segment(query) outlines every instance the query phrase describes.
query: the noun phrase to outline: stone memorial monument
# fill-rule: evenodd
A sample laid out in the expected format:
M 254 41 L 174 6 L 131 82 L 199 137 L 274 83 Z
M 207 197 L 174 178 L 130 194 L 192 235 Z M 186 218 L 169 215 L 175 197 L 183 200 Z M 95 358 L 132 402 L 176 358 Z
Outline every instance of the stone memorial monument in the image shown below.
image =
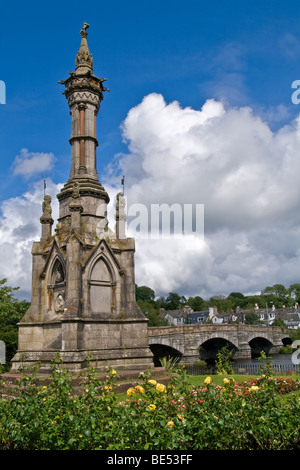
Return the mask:
M 93 75 L 93 60 L 87 44 L 87 32 L 88 24 L 84 23 L 81 32 L 81 44 L 76 57 L 75 72 L 69 72 L 69 77 L 60 83 L 65 86 L 64 94 L 68 102 L 72 121 L 71 148 L 71 166 L 69 179 L 57 196 L 59 203 L 59 218 L 53 235 L 52 230 L 53 223 L 50 196 L 45 195 L 42 207 L 40 240 L 33 243 L 32 252 L 32 289 L 31 306 L 19 324 L 19 335 L 18 350 L 12 361 L 12 372 L 18 371 L 21 367 L 40 361 L 42 372 L 49 372 L 54 357 L 58 352 L 65 368 L 76 374 L 85 369 L 87 357 L 91 355 L 91 361 L 96 370 L 103 371 L 110 366 L 126 370 L 144 370 L 153 366 L 153 357 L 148 344 L 148 332 L 147 321 L 135 301 L 135 282 L 134 263 L 135 243 L 133 238 L 126 238 L 124 230 L 124 207 L 122 194 L 118 194 L 115 233 L 108 228 L 107 211 L 109 196 L 99 181 L 96 165 L 96 151 L 98 144 L 96 133 L 96 120 L 104 92 L 108 90 L 102 85 L 105 80 Z

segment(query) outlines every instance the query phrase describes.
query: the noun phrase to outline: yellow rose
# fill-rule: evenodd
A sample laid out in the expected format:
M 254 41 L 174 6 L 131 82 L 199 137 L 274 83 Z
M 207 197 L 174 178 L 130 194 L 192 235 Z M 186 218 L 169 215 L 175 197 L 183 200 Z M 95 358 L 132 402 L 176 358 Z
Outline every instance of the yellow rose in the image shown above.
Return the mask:
M 230 382 L 230 380 L 226 378 L 224 378 L 223 381 L 224 384 L 229 384 Z
M 149 381 L 148 379 L 148 383 L 154 386 L 158 384 L 157 383 L 155 380 L 150 379 Z
M 110 391 L 112 388 L 112 386 L 104 386 L 104 388 L 106 391 Z
M 156 409 L 156 405 L 154 404 L 150 404 L 148 407 L 149 410 L 152 411 Z
M 141 393 L 144 393 L 144 388 L 142 386 L 138 385 L 134 388 Z
M 185 422 L 185 419 L 183 414 L 179 414 L 178 416 L 177 414 L 178 419 L 179 419 L 183 422 Z
M 204 381 L 205 384 L 211 384 L 212 382 L 212 381 L 211 377 L 207 377 Z
M 132 387 L 128 389 L 127 392 L 127 396 L 130 396 L 135 393 L 135 389 Z
M 115 370 L 113 369 L 111 369 L 109 373 L 111 374 L 109 375 L 116 375 L 117 374 Z
M 172 421 L 170 421 L 166 424 L 170 427 L 173 427 L 174 426 L 174 422 Z
M 162 393 L 165 392 L 166 388 L 166 386 L 162 384 L 158 383 L 156 386 L 156 390 Z

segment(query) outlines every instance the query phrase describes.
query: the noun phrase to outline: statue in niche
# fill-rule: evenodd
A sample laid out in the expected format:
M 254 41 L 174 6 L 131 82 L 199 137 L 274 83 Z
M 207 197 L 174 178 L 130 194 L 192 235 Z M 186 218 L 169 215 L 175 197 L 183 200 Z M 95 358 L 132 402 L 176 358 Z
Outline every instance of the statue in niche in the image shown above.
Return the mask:
M 57 262 L 55 266 L 54 275 L 54 285 L 62 283 L 64 280 L 64 274 L 63 269 L 61 263 Z
M 55 312 L 58 313 L 63 313 L 64 311 L 64 299 L 61 293 L 59 293 L 56 298 L 55 301 L 55 306 L 54 304 Z

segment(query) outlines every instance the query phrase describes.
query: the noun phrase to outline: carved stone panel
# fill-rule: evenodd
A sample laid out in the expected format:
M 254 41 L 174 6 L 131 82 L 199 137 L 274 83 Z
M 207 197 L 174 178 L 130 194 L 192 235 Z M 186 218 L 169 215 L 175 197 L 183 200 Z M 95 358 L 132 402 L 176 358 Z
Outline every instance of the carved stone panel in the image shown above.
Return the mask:
M 90 303 L 92 312 L 94 313 L 111 314 L 112 298 L 112 279 L 111 274 L 106 264 L 103 259 L 99 259 L 96 263 L 93 268 L 91 275 L 90 284 Z

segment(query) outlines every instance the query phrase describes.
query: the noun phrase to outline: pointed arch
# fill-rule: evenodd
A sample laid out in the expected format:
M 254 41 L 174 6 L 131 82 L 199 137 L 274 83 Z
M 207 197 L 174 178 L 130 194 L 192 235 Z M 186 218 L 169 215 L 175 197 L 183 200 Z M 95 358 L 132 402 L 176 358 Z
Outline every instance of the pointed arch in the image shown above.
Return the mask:
M 104 282 L 116 283 L 115 275 L 115 271 L 113 268 L 112 264 L 108 258 L 105 253 L 101 252 L 93 261 L 91 265 L 90 270 L 89 278 L 91 281 L 94 280 L 96 281 L 101 279 Z
M 64 309 L 65 292 L 66 278 L 66 270 L 65 261 L 62 256 L 59 250 L 52 252 L 52 257 L 48 261 L 46 276 L 46 286 L 45 286 L 47 294 L 47 312 L 51 311 L 54 313 L 63 313 Z
M 50 283 L 51 285 L 55 285 L 60 284 L 65 281 L 65 270 L 62 262 L 58 255 L 57 254 L 53 260 L 52 265 L 50 272 Z
M 107 257 L 103 252 L 92 263 L 89 275 L 89 301 L 92 313 L 104 315 L 106 318 L 112 314 L 112 310 L 115 303 L 115 288 L 114 290 L 115 282 L 115 273 L 112 265 Z

